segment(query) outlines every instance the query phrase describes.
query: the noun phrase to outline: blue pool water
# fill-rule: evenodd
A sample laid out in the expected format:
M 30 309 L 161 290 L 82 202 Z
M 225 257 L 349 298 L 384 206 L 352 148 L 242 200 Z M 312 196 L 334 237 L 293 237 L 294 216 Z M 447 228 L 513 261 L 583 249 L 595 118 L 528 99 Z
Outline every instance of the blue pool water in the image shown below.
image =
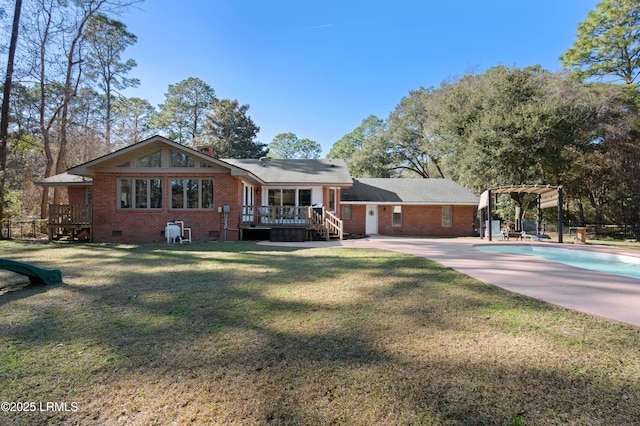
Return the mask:
M 607 253 L 583 250 L 541 246 L 513 245 L 484 245 L 474 247 L 484 252 L 505 253 L 538 256 L 553 261 L 581 268 L 630 277 L 640 279 L 640 258 L 629 256 Z

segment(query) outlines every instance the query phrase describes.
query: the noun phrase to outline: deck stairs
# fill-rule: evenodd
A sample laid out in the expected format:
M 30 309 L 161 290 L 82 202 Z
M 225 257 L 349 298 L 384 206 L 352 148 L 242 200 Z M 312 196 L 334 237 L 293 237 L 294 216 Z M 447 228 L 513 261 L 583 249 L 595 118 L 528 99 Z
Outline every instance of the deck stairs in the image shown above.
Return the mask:
M 321 240 L 339 239 L 342 240 L 344 235 L 343 230 L 343 225 L 342 220 L 332 213 L 323 208 L 322 211 L 312 210 L 311 221 L 310 221 L 314 231 L 314 239 Z

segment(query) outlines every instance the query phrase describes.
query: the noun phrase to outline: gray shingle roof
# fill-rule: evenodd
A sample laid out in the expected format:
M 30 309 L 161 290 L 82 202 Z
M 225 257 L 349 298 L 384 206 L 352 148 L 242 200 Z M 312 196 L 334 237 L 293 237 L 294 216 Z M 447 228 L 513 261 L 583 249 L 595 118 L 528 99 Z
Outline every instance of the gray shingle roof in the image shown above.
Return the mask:
M 352 181 L 344 160 L 340 159 L 246 159 L 223 159 L 223 161 L 252 173 L 267 185 L 278 184 L 314 184 L 344 186 L 350 186 Z
M 341 190 L 341 201 L 347 203 L 356 203 L 387 204 L 394 203 L 398 204 L 471 205 L 477 205 L 478 197 L 468 190 L 452 180 L 446 179 L 436 179 L 370 178 L 355 179 L 352 188 Z
M 38 185 L 45 186 L 88 186 L 92 185 L 92 179 L 76 175 L 66 173 L 63 173 L 48 177 L 41 180 L 37 182 Z

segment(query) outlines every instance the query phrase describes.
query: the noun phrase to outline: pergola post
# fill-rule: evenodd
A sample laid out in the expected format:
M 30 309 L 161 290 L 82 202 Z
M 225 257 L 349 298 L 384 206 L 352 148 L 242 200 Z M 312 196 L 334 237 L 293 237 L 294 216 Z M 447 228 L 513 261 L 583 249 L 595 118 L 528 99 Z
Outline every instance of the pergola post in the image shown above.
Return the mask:
M 542 195 L 538 193 L 537 198 L 537 218 L 536 229 L 536 233 L 539 237 L 541 235 L 542 221 L 542 210 L 541 203 Z
M 482 240 L 483 238 L 483 233 L 484 213 L 484 208 L 480 208 L 478 209 L 479 225 L 479 235 Z
M 488 189 L 487 192 L 488 199 L 487 212 L 488 217 L 487 218 L 487 228 L 488 240 L 492 242 L 492 233 L 493 235 L 492 228 L 492 196 L 491 189 Z
M 558 190 L 557 203 L 558 201 L 558 222 L 557 226 L 558 232 L 558 242 L 563 244 L 563 195 L 562 186 L 559 186 L 557 190 Z

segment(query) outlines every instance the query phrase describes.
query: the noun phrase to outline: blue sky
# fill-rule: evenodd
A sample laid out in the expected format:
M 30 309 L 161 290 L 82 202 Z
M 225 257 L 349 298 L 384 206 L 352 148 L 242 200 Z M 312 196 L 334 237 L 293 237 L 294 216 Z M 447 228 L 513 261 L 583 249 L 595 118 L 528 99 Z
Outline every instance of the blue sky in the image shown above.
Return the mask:
M 124 57 L 136 59 L 138 66 L 129 74 L 141 80 L 141 86 L 124 94 L 146 99 L 156 106 L 164 101 L 168 86 L 190 77 L 200 78 L 215 89 L 217 97 L 235 99 L 250 106 L 248 113 L 261 129 L 257 140 L 269 144 L 277 133 L 293 132 L 300 138 L 311 138 L 323 146 L 323 158 L 336 141 L 359 125 L 370 113 L 384 119 L 409 92 L 420 87 L 439 86 L 441 82 L 458 78 L 471 71 L 480 72 L 499 64 L 522 67 L 538 64 L 549 71 L 561 70 L 559 58 L 574 42 L 577 26 L 599 2 L 595 0 L 415 1 L 344 1 L 181 0 L 147 0 L 138 8 L 120 17 L 139 41 L 126 51 Z

